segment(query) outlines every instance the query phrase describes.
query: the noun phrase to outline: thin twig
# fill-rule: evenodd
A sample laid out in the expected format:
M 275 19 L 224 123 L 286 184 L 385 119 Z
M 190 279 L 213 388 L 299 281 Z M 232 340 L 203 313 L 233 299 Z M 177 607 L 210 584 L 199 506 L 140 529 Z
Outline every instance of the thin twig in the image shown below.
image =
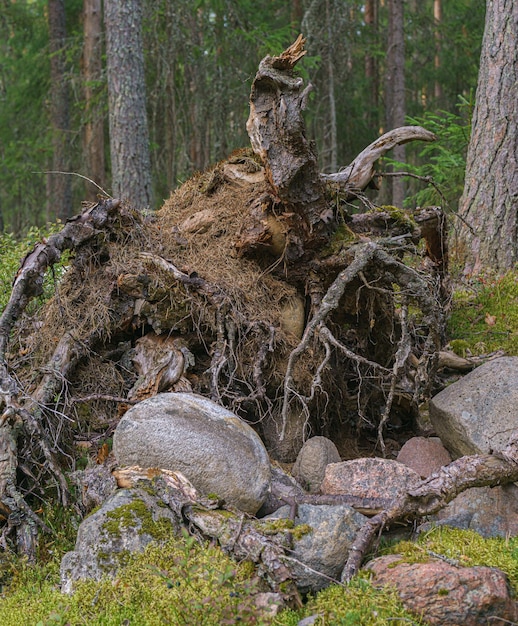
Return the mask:
M 47 170 L 45 171 L 34 171 L 31 173 L 40 174 L 58 174 L 76 176 L 89 182 L 102 192 L 105 196 L 109 198 L 114 198 L 94 181 L 87 177 L 83 175 L 76 172 L 70 172 L 54 170 Z

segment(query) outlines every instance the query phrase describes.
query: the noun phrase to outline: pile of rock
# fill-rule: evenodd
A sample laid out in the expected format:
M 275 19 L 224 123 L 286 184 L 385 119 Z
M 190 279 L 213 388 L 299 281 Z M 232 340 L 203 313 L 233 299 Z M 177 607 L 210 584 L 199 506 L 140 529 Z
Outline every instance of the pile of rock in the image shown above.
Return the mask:
M 286 554 L 297 585 L 302 592 L 318 590 L 339 579 L 354 538 L 368 518 L 347 504 L 293 504 L 299 494 L 347 495 L 361 502 L 389 503 L 459 455 L 485 453 L 504 448 L 512 432 L 518 431 L 518 358 L 501 358 L 483 365 L 437 395 L 430 403 L 430 418 L 438 437 L 414 437 L 403 446 L 396 460 L 365 458 L 342 461 L 334 443 L 323 437 L 315 437 L 304 443 L 290 476 L 271 462 L 259 437 L 247 423 L 208 399 L 188 393 L 163 393 L 138 403 L 123 416 L 115 432 L 113 450 L 117 465 L 168 469 L 185 475 L 199 493 L 253 516 L 275 519 L 291 516 L 297 525 L 307 530 L 299 535 L 294 533 L 293 546 Z M 394 584 L 408 609 L 425 615 L 430 624 L 480 624 L 489 616 L 515 621 L 517 604 L 510 598 L 504 574 L 492 568 L 465 568 L 432 559 L 429 563 L 409 565 L 396 556 L 376 558 L 366 566 L 373 572 L 375 584 Z M 117 555 L 126 550 L 137 551 L 156 538 L 149 533 L 146 519 L 167 521 L 173 532 L 179 532 L 177 518 L 145 488 L 118 489 L 107 464 L 82 475 L 86 506 L 102 504 L 99 510 L 84 521 L 79 530 L 75 551 L 65 555 L 62 564 L 62 589 L 71 592 L 74 580 L 115 573 L 118 563 Z M 503 487 L 470 489 L 462 494 L 428 523 L 450 524 L 475 530 L 485 536 L 518 535 L 518 490 L 514 484 Z M 135 523 L 114 525 L 118 510 L 130 511 Z M 98 483 L 104 486 L 99 490 L 92 486 Z M 103 475 L 105 480 L 92 479 Z

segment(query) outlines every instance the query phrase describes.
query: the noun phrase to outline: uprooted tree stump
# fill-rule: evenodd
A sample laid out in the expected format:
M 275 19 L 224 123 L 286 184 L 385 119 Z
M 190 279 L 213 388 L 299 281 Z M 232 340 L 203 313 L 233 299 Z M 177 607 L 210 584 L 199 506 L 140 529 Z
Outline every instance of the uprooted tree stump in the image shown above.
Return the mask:
M 440 208 L 431 207 L 408 213 L 395 207 L 374 207 L 362 192 L 374 180 L 376 160 L 396 145 L 414 140 L 433 141 L 433 134 L 417 126 L 393 130 L 373 142 L 349 166 L 334 174 L 320 174 L 313 146 L 307 139 L 302 115 L 310 88 L 293 71 L 304 54 L 302 36 L 281 55 L 263 59 L 253 83 L 248 128 L 252 147 L 237 152 L 205 173 L 198 174 L 173 193 L 158 213 L 146 217 L 117 200 L 101 199 L 67 222 L 61 232 L 40 243 L 26 256 L 14 281 L 11 299 L 0 319 L 0 498 L 7 522 L 4 535 L 15 528 L 23 551 L 33 553 L 36 528 L 44 526 L 28 505 L 34 492 L 40 498 L 51 481 L 65 504 L 69 495 L 64 472 L 75 463 L 77 443 L 101 447 L 128 405 L 164 390 L 190 390 L 210 397 L 234 411 L 257 429 L 273 458 L 292 462 L 308 435 L 323 434 L 340 443 L 355 440 L 362 448 L 367 440 L 383 455 L 386 430 L 394 423 L 412 425 L 419 405 L 431 392 L 444 330 L 447 270 L 445 221 Z M 56 286 L 55 296 L 39 310 L 27 313 L 27 304 L 41 293 L 44 274 L 69 250 L 71 262 Z

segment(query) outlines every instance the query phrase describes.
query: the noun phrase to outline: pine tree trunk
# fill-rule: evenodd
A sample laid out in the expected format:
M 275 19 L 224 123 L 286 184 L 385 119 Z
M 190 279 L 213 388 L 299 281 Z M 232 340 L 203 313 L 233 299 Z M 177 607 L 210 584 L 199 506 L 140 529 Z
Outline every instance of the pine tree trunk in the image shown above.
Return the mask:
M 403 126 L 405 122 L 405 83 L 404 66 L 405 62 L 404 39 L 404 11 L 403 0 L 388 0 L 388 17 L 389 21 L 388 30 L 386 83 L 386 112 L 388 131 Z M 394 206 L 402 207 L 405 195 L 405 186 L 403 178 L 395 177 L 392 183 L 392 202 Z M 401 162 L 405 162 L 405 145 L 397 145 L 393 151 L 393 158 Z
M 378 107 L 379 105 L 379 71 L 377 59 L 373 52 L 370 48 L 365 57 L 365 75 L 367 79 L 369 87 L 369 108 L 368 117 L 370 124 L 373 128 L 379 127 Z M 378 37 L 378 0 L 366 0 L 364 10 L 364 18 L 369 34 L 369 47 L 371 48 Z
M 82 60 L 82 67 L 85 102 L 85 121 L 83 137 L 83 148 L 86 169 L 85 174 L 101 187 L 105 185 L 104 133 L 102 111 L 95 99 L 99 89 L 96 85 L 102 78 L 102 15 L 101 0 L 84 0 L 83 16 L 84 42 Z M 86 189 L 86 199 L 95 200 L 98 190 L 88 182 Z
M 66 77 L 66 54 L 65 50 L 66 36 L 66 25 L 64 0 L 48 0 L 48 16 L 50 55 L 51 87 L 50 97 L 51 103 L 52 145 L 53 152 L 51 171 L 47 178 L 47 215 L 53 216 L 57 207 L 59 217 L 65 219 L 71 215 L 72 209 L 72 201 L 71 180 L 70 176 L 58 172 L 68 172 L 70 168 L 70 157 L 69 138 L 70 124 L 68 83 Z
M 434 16 L 434 31 L 435 44 L 434 67 L 436 74 L 434 85 L 434 95 L 436 102 L 442 100 L 442 85 L 438 78 L 438 74 L 440 70 L 441 64 L 440 53 L 441 55 L 441 35 L 440 30 L 442 19 L 442 0 L 434 0 L 433 8 Z
M 517 152 L 518 120 L 518 100 L 516 96 L 516 85 L 518 78 L 518 4 L 510 0 L 495 0 L 487 4 L 486 23 L 482 47 L 481 60 L 471 138 L 468 151 L 464 193 L 459 204 L 459 214 L 463 219 L 458 235 L 456 248 L 467 273 L 478 273 L 483 267 L 503 271 L 513 267 L 518 260 L 518 156 Z
M 114 196 L 127 199 L 138 209 L 144 209 L 152 205 L 151 169 L 149 151 L 149 138 L 147 118 L 142 37 L 142 4 L 140 0 L 127 0 L 123 3 L 116 0 L 106 0 L 105 5 L 105 27 L 106 35 L 111 165 L 112 169 L 112 192 Z

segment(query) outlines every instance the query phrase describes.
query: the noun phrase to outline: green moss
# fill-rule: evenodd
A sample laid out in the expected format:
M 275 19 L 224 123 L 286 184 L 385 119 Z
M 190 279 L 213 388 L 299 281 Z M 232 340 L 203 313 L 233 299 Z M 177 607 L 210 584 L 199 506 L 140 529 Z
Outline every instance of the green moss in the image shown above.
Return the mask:
M 187 541 L 183 538 L 173 538 L 162 545 L 152 544 L 141 554 L 128 556 L 128 563 L 119 572 L 116 580 L 87 581 L 76 583 L 74 595 L 64 597 L 58 590 L 59 570 L 57 563 L 50 568 L 32 567 L 20 565 L 8 589 L 0 600 L 0 623 L 4 626 L 18 626 L 22 624 L 55 624 L 119 626 L 123 623 L 157 626 L 164 624 L 193 624 L 216 626 L 224 623 L 267 624 L 257 613 L 252 595 L 258 590 L 255 584 L 249 582 L 254 570 L 250 563 L 237 564 L 218 548 Z
M 174 530 L 172 522 L 166 518 L 161 518 L 155 521 L 152 516 L 151 512 L 143 501 L 139 499 L 135 499 L 131 503 L 121 506 L 106 514 L 108 520 L 103 524 L 103 528 L 113 537 L 120 537 L 122 528 L 138 528 L 139 534 L 146 534 L 158 541 L 164 540 L 170 537 Z
M 487 353 L 502 349 L 509 355 L 518 355 L 518 271 L 510 271 L 500 277 L 488 275 L 479 278 L 470 285 L 469 289 L 465 288 L 456 290 L 454 294 L 452 311 L 448 324 L 448 335 L 450 339 L 450 345 L 459 340 L 463 341 L 462 348 L 465 355 L 470 353 L 475 355 Z
M 334 232 L 330 241 L 322 252 L 323 257 L 331 256 L 339 253 L 343 249 L 348 247 L 349 245 L 357 240 L 357 235 L 348 227 L 346 223 L 340 223 Z
M 296 525 L 292 532 L 292 534 L 295 540 L 299 540 L 304 536 L 313 532 L 313 528 L 310 525 L 306 524 L 299 524 L 297 525 Z
M 372 212 L 381 212 L 388 213 L 391 219 L 400 224 L 406 226 L 410 229 L 413 229 L 416 225 L 416 224 L 410 213 L 400 208 L 396 207 L 392 205 L 384 205 L 375 208 Z
M 469 342 L 463 339 L 454 339 L 449 342 L 450 347 L 457 356 L 466 357 L 467 353 L 470 348 Z
M 412 614 L 405 610 L 395 591 L 391 589 L 375 589 L 366 578 L 357 577 L 347 585 L 334 585 L 322 591 L 309 599 L 305 607 L 299 611 L 284 611 L 275 621 L 276 626 L 295 626 L 302 618 L 314 615 L 319 616 L 315 622 L 315 626 L 339 625 L 344 626 L 384 626 L 388 624 L 405 624 L 410 623 L 417 626 L 424 623 Z
M 281 532 L 290 531 L 294 529 L 295 525 L 293 520 L 286 518 L 277 518 L 259 522 L 259 531 L 266 535 L 273 535 Z

